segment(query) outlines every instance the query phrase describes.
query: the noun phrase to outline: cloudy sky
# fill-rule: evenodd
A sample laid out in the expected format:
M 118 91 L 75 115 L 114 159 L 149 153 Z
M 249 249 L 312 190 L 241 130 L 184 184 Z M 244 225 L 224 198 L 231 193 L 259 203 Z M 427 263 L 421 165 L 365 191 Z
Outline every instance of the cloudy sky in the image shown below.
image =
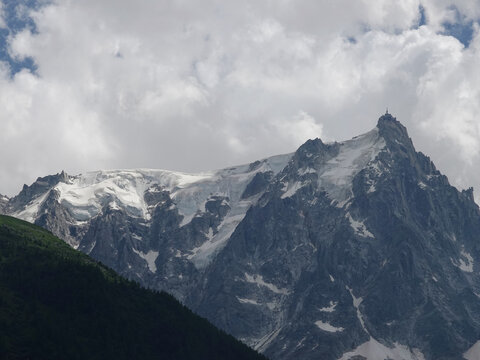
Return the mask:
M 0 0 L 0 193 L 12 195 L 38 177 L 64 170 L 71 174 L 105 168 L 161 168 L 193 172 L 224 167 L 294 150 L 307 139 L 319 137 L 326 141 L 343 140 L 370 130 L 386 108 L 406 126 L 418 150 L 427 153 L 454 184 L 462 188 L 473 186 L 480 192 L 480 2 L 476 0 L 267 0 L 263 1 L 107 0 Z

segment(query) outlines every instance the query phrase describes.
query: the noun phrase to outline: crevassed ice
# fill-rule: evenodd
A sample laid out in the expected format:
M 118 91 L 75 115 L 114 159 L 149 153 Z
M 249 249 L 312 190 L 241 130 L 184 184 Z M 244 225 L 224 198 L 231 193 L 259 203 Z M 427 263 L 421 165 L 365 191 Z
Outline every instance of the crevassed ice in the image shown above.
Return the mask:
M 225 244 L 250 207 L 258 200 L 259 196 L 253 196 L 247 199 L 240 199 L 243 192 L 256 173 L 270 171 L 276 174 L 283 169 L 291 158 L 292 154 L 284 154 L 260 160 L 257 167 L 252 169 L 249 164 L 213 171 L 195 174 L 162 170 L 144 169 L 95 171 L 71 177 L 69 183 L 59 183 L 53 189 L 59 193 L 59 202 L 66 208 L 73 217 L 77 224 L 83 224 L 100 213 L 103 207 L 107 205 L 113 209 L 123 209 L 131 216 L 142 218 L 149 220 L 150 216 L 149 209 L 144 199 L 144 195 L 147 190 L 151 192 L 152 186 L 157 185 L 169 192 L 179 213 L 183 217 L 182 226 L 190 222 L 195 215 L 205 211 L 205 204 L 211 196 L 222 196 L 228 199 L 230 211 L 215 232 L 209 236 L 204 244 L 186 254 L 197 268 L 203 268 L 210 262 L 212 258 Z M 48 194 L 46 193 L 36 199 L 14 215 L 25 220 L 32 222 L 36 219 L 38 211 Z
M 85 221 L 98 214 L 105 205 L 113 203 L 117 206 L 122 206 L 130 215 L 148 218 L 147 206 L 144 200 L 144 192 L 153 185 L 157 184 L 169 190 L 186 186 L 212 177 L 213 173 L 191 174 L 159 170 L 137 169 L 139 170 L 118 170 L 90 172 L 73 178 L 70 183 L 60 183 L 54 188 L 60 193 L 59 202 L 69 210 L 76 220 Z
M 212 194 L 229 197 L 231 207 L 233 202 L 238 201 L 246 186 L 256 173 L 260 171 L 268 171 L 279 172 L 288 162 L 293 154 L 286 154 L 264 159 L 258 169 L 249 172 L 249 164 L 215 171 L 193 174 L 163 170 L 144 169 L 96 171 L 72 177 L 70 183 L 60 183 L 54 187 L 60 193 L 59 202 L 66 207 L 77 221 L 85 221 L 99 214 L 102 208 L 108 204 L 125 209 L 129 215 L 140 217 L 149 218 L 148 208 L 144 200 L 144 192 L 154 185 L 158 185 L 170 192 L 180 214 L 184 216 L 183 225 L 189 222 L 198 211 L 203 211 L 205 203 Z M 33 219 L 29 214 L 34 214 L 36 209 L 32 203 L 31 209 L 26 208 L 23 218 Z

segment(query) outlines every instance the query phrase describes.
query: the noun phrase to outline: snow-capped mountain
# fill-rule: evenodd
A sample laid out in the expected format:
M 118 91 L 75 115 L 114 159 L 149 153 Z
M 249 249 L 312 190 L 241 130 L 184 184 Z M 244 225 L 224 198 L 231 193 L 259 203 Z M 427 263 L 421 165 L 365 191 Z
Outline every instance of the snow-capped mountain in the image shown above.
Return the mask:
M 415 150 L 405 128 L 389 114 L 384 114 L 373 131 L 344 142 L 327 144 L 318 139 L 308 141 L 292 154 L 273 157 L 247 165 L 194 175 L 158 170 L 99 171 L 71 177 L 63 173 L 39 179 L 12 199 L 5 199 L 3 211 L 46 227 L 73 246 L 89 254 L 122 274 L 147 286 L 168 291 L 217 325 L 274 359 L 480 359 L 480 353 L 480 248 L 480 211 L 473 199 L 472 189 L 458 192 L 435 167 L 429 158 Z
M 35 223 L 51 230 L 73 247 L 89 254 L 122 274 L 147 286 L 169 291 L 182 300 L 186 295 L 186 290 L 223 247 L 250 207 L 257 201 L 268 181 L 284 168 L 292 154 L 272 157 L 246 165 L 198 174 L 190 174 L 161 170 L 126 170 L 96 171 L 72 177 L 64 173 L 37 179 L 30 187 L 25 185 L 20 193 L 6 204 L 4 212 L 16 217 Z

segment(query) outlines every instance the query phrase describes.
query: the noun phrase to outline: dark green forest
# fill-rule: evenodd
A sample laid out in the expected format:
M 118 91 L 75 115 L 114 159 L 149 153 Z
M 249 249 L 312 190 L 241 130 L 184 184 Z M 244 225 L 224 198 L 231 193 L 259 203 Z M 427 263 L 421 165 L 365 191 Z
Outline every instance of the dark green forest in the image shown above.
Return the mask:
M 24 221 L 0 215 L 0 359 L 210 359 L 267 359 L 190 311 L 169 295 L 141 288 L 138 284 L 121 278 L 112 271 L 83 254 L 74 250 L 47 231 Z

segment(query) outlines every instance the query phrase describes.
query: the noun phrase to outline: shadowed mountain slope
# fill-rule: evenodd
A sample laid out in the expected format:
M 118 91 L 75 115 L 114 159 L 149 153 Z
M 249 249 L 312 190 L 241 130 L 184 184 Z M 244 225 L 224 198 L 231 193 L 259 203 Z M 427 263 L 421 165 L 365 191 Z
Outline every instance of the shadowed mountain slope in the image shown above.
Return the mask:
M 259 359 L 265 358 L 216 328 L 183 306 L 170 295 L 143 289 L 138 284 L 125 280 L 87 256 L 73 249 L 44 229 L 20 220 L 0 215 L 0 358 L 7 359 Z

